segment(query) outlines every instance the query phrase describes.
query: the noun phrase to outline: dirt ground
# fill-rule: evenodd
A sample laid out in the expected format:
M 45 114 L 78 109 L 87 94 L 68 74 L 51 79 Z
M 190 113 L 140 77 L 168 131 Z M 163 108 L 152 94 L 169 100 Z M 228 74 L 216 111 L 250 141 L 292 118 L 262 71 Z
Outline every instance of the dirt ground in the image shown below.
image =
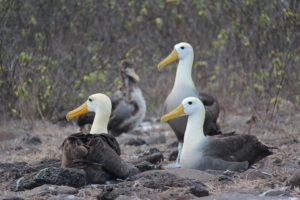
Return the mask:
M 224 133 L 233 131 L 243 134 L 251 134 L 256 136 L 266 145 L 279 148 L 273 150 L 274 154 L 260 161 L 246 171 L 241 173 L 235 172 L 233 175 L 224 177 L 224 172 L 203 172 L 196 170 L 183 170 L 185 169 L 166 170 L 181 178 L 191 178 L 198 179 L 206 185 L 210 194 L 239 193 L 247 193 L 257 195 L 261 195 L 267 191 L 273 190 L 278 192 L 278 196 L 285 196 L 300 197 L 300 188 L 288 186 L 287 183 L 290 177 L 296 172 L 300 172 L 300 112 L 290 104 L 286 104 L 281 106 L 274 116 L 272 120 L 264 120 L 260 118 L 259 113 L 255 116 L 250 114 L 250 110 L 246 111 L 231 111 L 221 115 L 219 121 Z M 2 121 L 0 125 L 0 163 L 11 163 L 24 162 L 32 164 L 45 159 L 61 159 L 61 151 L 60 147 L 64 139 L 69 135 L 78 131 L 75 121 L 64 124 L 52 124 L 48 122 L 35 122 L 27 123 L 19 121 Z M 159 123 L 152 119 L 143 123 L 138 129 L 142 132 L 140 135 L 124 134 L 118 138 L 122 152 L 122 158 L 129 162 L 134 162 L 137 158 L 137 152 L 142 151 L 146 151 L 152 148 L 157 148 L 162 152 L 164 159 L 159 165 L 166 165 L 172 163 L 169 159 L 170 154 L 177 149 L 176 144 L 176 139 L 173 133 L 167 125 Z M 11 180 L 5 180 L 1 176 L 0 189 L 2 197 L 7 196 L 16 196 L 33 199 L 65 199 L 51 194 L 47 196 L 37 193 L 30 196 L 31 191 L 19 192 L 11 192 L 7 186 Z M 95 199 L 100 190 L 97 185 L 90 185 L 78 189 L 73 196 L 69 196 L 70 199 Z M 123 144 L 129 138 L 139 138 L 146 140 L 160 136 L 164 136 L 162 140 L 149 145 L 132 146 Z M 35 141 L 34 136 L 38 137 L 42 143 Z M 143 198 L 137 193 L 135 199 Z M 4 173 L 0 168 L 0 175 Z M 149 195 L 147 199 L 152 199 Z M 153 199 L 157 198 L 154 194 Z M 164 191 L 155 191 L 159 193 Z M 187 197 L 184 199 L 191 199 Z

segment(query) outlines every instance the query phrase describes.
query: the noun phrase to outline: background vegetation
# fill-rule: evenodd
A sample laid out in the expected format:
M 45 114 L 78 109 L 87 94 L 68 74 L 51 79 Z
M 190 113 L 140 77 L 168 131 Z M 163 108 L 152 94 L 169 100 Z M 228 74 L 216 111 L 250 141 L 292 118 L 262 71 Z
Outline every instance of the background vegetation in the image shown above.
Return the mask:
M 142 79 L 140 83 L 148 104 L 148 115 L 154 115 L 160 112 L 161 105 L 172 87 L 176 68 L 174 64 L 161 72 L 156 71 L 156 64 L 167 55 L 176 43 L 183 41 L 191 43 L 195 51 L 195 60 L 193 72 L 194 80 L 199 88 L 214 94 L 225 108 L 233 105 L 249 107 L 255 110 L 264 110 L 267 116 L 272 115 L 275 105 L 282 99 L 287 99 L 297 105 L 300 101 L 300 0 L 213 0 L 209 1 L 199 0 L 154 0 L 150 1 L 130 0 L 86 0 L 82 1 L 52 0 L 0 0 L 0 110 L 2 118 L 16 117 L 24 119 L 48 119 L 55 120 L 68 109 L 78 105 L 90 94 L 97 92 L 105 92 L 110 93 L 118 82 L 118 67 L 121 60 L 125 58 L 132 59 L 136 64 L 137 71 Z

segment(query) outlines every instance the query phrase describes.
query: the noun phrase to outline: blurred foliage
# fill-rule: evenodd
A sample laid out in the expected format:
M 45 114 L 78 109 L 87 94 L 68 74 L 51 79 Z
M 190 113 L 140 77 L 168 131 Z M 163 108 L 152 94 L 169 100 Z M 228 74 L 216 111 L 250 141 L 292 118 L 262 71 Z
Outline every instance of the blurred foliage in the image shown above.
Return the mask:
M 183 41 L 191 43 L 195 49 L 194 79 L 199 88 L 209 91 L 222 101 L 238 101 L 241 105 L 257 107 L 261 101 L 269 102 L 261 109 L 266 109 L 283 98 L 299 103 L 300 89 L 300 2 L 296 0 L 219 0 L 208 1 L 200 0 L 156 0 L 150 1 L 128 0 L 121 1 L 113 0 L 98 1 L 94 0 L 55 1 L 15 0 L 0 0 L 0 77 L 1 99 L 0 111 L 8 116 L 30 119 L 45 118 L 54 119 L 63 112 L 79 104 L 90 94 L 97 92 L 106 92 L 110 94 L 118 80 L 120 59 L 128 58 L 136 62 L 137 72 L 142 79 L 140 84 L 148 102 L 150 114 L 157 114 L 162 103 L 172 87 L 176 69 L 173 64 L 171 68 L 158 72 L 155 65 L 168 54 L 176 43 Z

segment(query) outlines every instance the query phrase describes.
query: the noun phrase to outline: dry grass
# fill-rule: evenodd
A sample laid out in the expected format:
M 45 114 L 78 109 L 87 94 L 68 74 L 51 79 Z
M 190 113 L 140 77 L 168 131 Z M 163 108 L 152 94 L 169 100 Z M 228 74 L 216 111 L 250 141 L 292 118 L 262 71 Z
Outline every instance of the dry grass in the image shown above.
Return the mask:
M 76 132 L 76 127 L 71 126 L 63 127 L 44 122 L 35 122 L 30 124 L 22 122 L 11 121 L 0 124 L 0 129 L 3 130 L 4 129 L 8 132 L 14 135 L 15 138 L 11 140 L 5 140 L 0 143 L 0 147 L 1 153 L 0 162 L 27 162 L 32 163 L 47 158 L 54 158 L 61 159 L 61 153 L 60 146 L 65 138 L 72 133 Z M 38 145 L 31 145 L 25 144 L 24 140 L 29 136 L 38 136 L 42 140 L 42 144 Z

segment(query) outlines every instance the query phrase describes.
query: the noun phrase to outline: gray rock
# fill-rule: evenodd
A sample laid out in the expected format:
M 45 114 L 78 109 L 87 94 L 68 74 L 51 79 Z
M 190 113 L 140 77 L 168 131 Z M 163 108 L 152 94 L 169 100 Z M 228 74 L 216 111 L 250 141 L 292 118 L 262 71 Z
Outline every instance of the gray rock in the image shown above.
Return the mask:
M 200 197 L 201 196 L 205 196 L 209 195 L 209 193 L 205 185 L 200 181 L 195 179 L 183 178 L 178 178 L 173 174 L 166 172 L 152 172 L 154 173 L 149 173 L 139 174 L 131 178 L 130 180 L 138 180 L 142 183 L 144 187 L 153 189 L 166 190 L 171 187 L 182 187 L 180 188 L 187 187 L 191 187 L 190 192 L 196 196 Z
M 189 199 L 197 197 L 207 196 L 209 193 L 206 186 L 200 181 L 195 179 L 189 179 L 179 178 L 173 174 L 166 172 L 158 170 L 155 172 L 147 173 L 141 173 L 129 178 L 127 182 L 123 182 L 118 184 L 110 185 L 101 185 L 102 191 L 97 197 L 98 200 L 107 200 L 118 199 L 122 197 L 126 197 L 126 199 L 131 199 L 135 198 L 140 199 L 168 199 L 172 198 L 179 199 Z
M 300 171 L 295 172 L 292 176 L 291 174 L 291 178 L 290 176 L 287 182 L 287 185 L 294 187 L 300 187 Z
M 232 193 L 223 193 L 225 194 L 214 195 L 200 198 L 202 199 L 200 200 L 299 200 L 298 198 L 284 197 L 277 197 L 271 196 L 273 197 L 262 196 L 258 196 L 251 194 Z
M 271 178 L 272 176 L 272 175 L 265 172 L 260 171 L 260 170 L 253 169 L 249 169 L 242 175 L 246 178 L 244 179 L 251 180 L 264 179 Z
M 155 169 L 161 169 L 161 166 L 160 165 L 156 165 L 151 163 L 147 161 L 141 161 L 143 162 L 134 163 L 134 166 L 139 169 L 140 172 L 142 172 Z
M 132 138 L 128 139 L 128 141 L 124 143 L 124 145 L 139 146 L 146 144 L 146 143 L 143 139 L 137 138 Z
M 102 193 L 101 192 L 98 196 L 97 194 L 97 199 L 100 200 L 113 200 L 117 198 L 120 194 L 116 193 L 113 192 L 114 188 L 110 186 L 110 187 L 105 188 Z
M 163 180 L 170 179 L 176 179 L 176 175 L 175 175 L 171 173 L 165 172 L 165 170 L 161 171 L 162 170 L 156 170 L 158 171 L 147 172 L 138 174 L 129 178 L 130 181 L 134 181 L 142 179 L 165 179 Z
M 277 166 L 281 166 L 282 164 L 282 159 L 278 158 L 275 158 L 274 162 L 273 160 L 273 164 Z
M 124 133 L 122 134 L 116 138 L 116 139 L 120 145 L 125 144 L 131 140 L 133 139 L 137 139 L 139 137 L 137 136 L 132 134 Z
M 260 196 L 290 196 L 289 192 L 283 190 L 271 189 L 269 190 L 268 190 L 262 193 Z
M 23 198 L 19 197 L 5 197 L 1 200 L 25 200 Z
M 234 181 L 234 177 L 227 176 L 225 175 L 221 175 L 218 179 L 218 181 L 222 182 L 223 184 L 231 182 L 233 183 Z
M 131 177 L 130 178 L 129 180 L 132 181 L 134 181 L 142 179 L 149 179 L 147 180 L 154 179 L 176 179 L 177 176 L 173 174 L 166 172 L 164 171 L 166 170 L 156 170 L 158 171 L 153 171 L 149 172 L 141 173 Z
M 16 191 L 21 191 L 34 188 L 40 186 L 44 184 L 63 185 L 75 187 L 80 187 L 86 184 L 85 174 L 83 170 L 68 168 L 62 168 L 50 167 L 41 170 L 37 172 L 26 175 L 17 180 L 15 183 L 10 186 L 11 190 Z
M 60 164 L 60 160 L 56 159 L 45 159 L 36 164 L 29 164 L 25 162 L 7 163 L 0 163 L 0 182 L 4 181 L 6 182 L 12 179 L 17 179 L 27 174 L 34 172 L 36 172 L 44 168 L 51 167 L 58 167 L 62 164 Z
M 209 194 L 209 193 L 206 187 L 205 188 L 203 184 L 197 184 L 195 185 L 190 188 L 190 192 L 194 195 L 198 197 L 202 197 L 210 195 Z
M 32 172 L 33 170 L 31 167 L 30 168 L 26 162 L 18 162 L 16 163 L 0 163 L 0 172 L 1 182 L 4 181 L 6 181 L 10 179 L 15 179 L 20 177 L 27 172 Z
M 48 200 L 84 200 L 87 198 L 81 198 L 75 195 L 71 194 L 58 194 L 60 195 L 56 195 L 49 198 L 46 199 Z
M 136 135 L 134 136 L 139 136 L 143 135 L 143 131 L 142 131 L 138 129 L 135 129 L 131 131 L 126 134 Z
M 79 191 L 76 188 L 67 186 L 63 186 L 51 185 L 46 184 L 35 188 L 31 190 L 30 189 L 30 193 L 33 197 L 34 195 L 39 196 L 43 196 L 47 194 L 57 195 L 60 194 L 75 194 Z
M 153 164 L 156 164 L 164 160 L 163 154 L 156 148 L 151 148 L 150 150 L 146 151 L 139 151 L 135 152 L 137 155 L 139 159 L 139 161 L 147 161 Z
M 37 145 L 42 143 L 41 139 L 37 136 L 31 136 L 29 135 L 28 137 L 24 139 L 25 143 L 31 145 Z
M 145 139 L 146 143 L 150 145 L 159 144 L 166 143 L 166 138 L 164 134 L 154 137 L 152 137 Z
M 174 169 L 166 169 L 162 171 L 163 170 L 155 170 L 158 172 L 167 172 L 174 175 L 179 178 L 186 179 L 195 179 L 205 182 L 217 181 L 220 175 L 214 175 L 210 174 L 205 171 L 198 170 L 192 169 L 176 168 L 172 168 Z M 149 172 L 144 172 L 147 173 L 153 173 L 156 171 L 147 171 Z
M 173 150 L 169 156 L 169 161 L 175 161 L 177 158 L 178 154 L 178 150 L 175 150 L 174 152 Z
M 178 141 L 175 141 L 167 145 L 168 148 L 173 148 L 178 147 Z
M 227 170 L 223 172 L 224 175 L 232 177 L 235 175 L 235 172 L 230 170 Z

